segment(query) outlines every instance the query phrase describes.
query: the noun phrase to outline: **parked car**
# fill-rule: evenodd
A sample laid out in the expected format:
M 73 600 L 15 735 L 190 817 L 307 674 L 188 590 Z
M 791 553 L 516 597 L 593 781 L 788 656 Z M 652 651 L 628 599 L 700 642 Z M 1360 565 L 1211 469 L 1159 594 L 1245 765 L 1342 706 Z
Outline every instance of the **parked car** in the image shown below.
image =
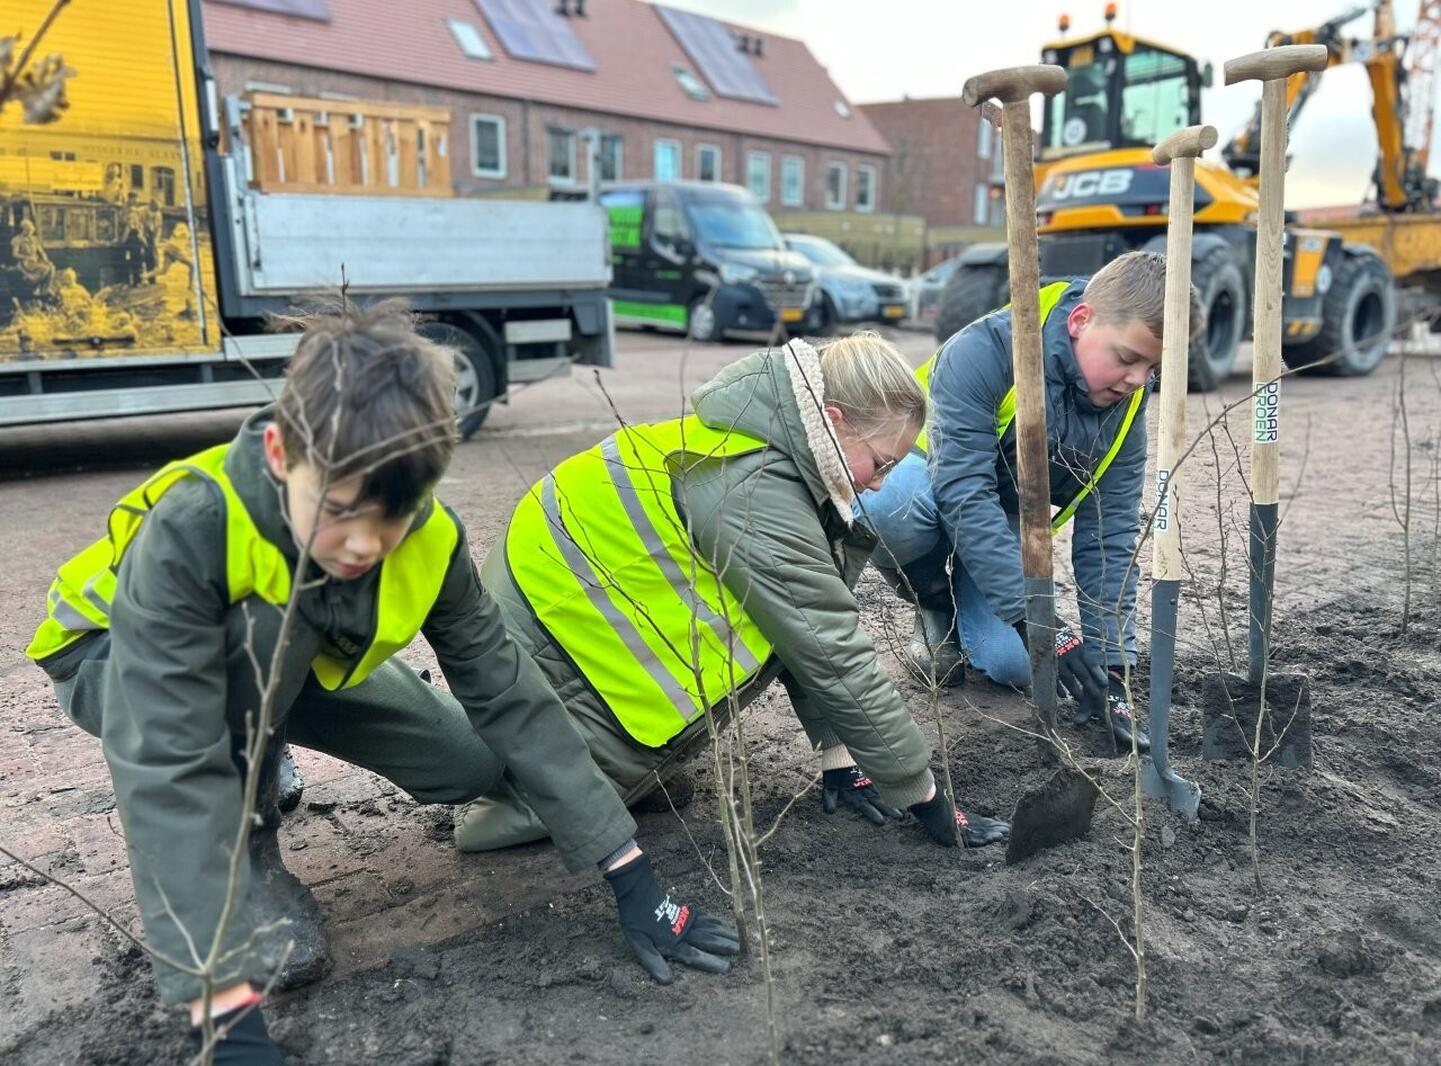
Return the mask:
M 813 327 L 817 333 L 828 333 L 840 324 L 877 321 L 896 322 L 906 317 L 908 308 L 904 282 L 899 276 L 863 267 L 841 248 L 825 238 L 807 234 L 789 233 L 784 235 L 787 247 L 805 257 L 818 270 L 822 297 Z
M 915 278 L 912 284 L 913 305 L 912 316 L 918 323 L 933 324 L 937 317 L 942 295 L 947 283 L 960 261 L 960 256 L 955 256 L 940 263 Z
M 804 257 L 788 250 L 768 213 L 745 188 L 723 184 L 691 182 L 646 182 L 607 185 L 598 197 L 609 218 L 613 273 L 610 295 L 616 323 L 676 329 L 699 341 L 718 341 L 730 330 L 769 331 L 778 320 L 797 331 L 811 327 L 818 294 L 814 270 Z

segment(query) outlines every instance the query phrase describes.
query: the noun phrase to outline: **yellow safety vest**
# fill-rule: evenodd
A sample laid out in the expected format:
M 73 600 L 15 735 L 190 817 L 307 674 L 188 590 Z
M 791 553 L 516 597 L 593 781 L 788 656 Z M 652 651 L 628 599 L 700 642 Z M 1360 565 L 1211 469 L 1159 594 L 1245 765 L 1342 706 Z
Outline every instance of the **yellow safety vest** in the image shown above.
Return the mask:
M 48 593 L 49 614 L 41 624 L 25 654 L 40 661 L 63 650 L 89 632 L 108 629 L 118 568 L 147 514 L 170 488 L 189 475 L 205 478 L 222 490 L 226 513 L 226 570 L 229 600 L 232 605 L 254 594 L 279 607 L 290 597 L 292 578 L 289 562 L 277 546 L 262 536 L 223 467 L 228 445 L 220 445 L 168 465 L 119 501 L 109 516 L 107 534 L 61 565 Z M 315 676 L 327 689 L 351 687 L 414 639 L 434 604 L 459 537 L 458 525 L 436 500 L 428 519 L 381 562 L 375 629 L 357 664 L 322 653 L 311 662 Z
M 697 553 L 672 495 L 673 477 L 703 461 L 732 458 L 766 448 L 766 441 L 731 430 L 714 430 L 693 417 L 623 429 L 592 448 L 565 461 L 525 495 L 512 518 L 506 534 L 506 558 L 513 578 L 539 622 L 637 742 L 653 748 L 664 745 L 704 712 L 755 675 L 770 655 L 771 645 L 707 562 Z
M 1139 389 L 1132 394 L 1116 437 L 1091 476 L 1067 505 L 1054 515 L 1051 526 L 1052 536 L 1056 535 L 1073 516 L 1078 506 L 1096 487 L 1123 445 L 1136 415 L 1144 399 L 1144 389 Z M 1040 321 L 1043 327 L 1071 282 L 1060 281 L 1043 287 L 1039 292 Z M 1015 418 L 1016 394 L 1014 384 L 1002 398 L 996 412 L 996 430 L 998 439 L 1003 438 Z M 916 371 L 917 378 L 928 395 L 931 376 L 939 351 Z M 927 448 L 927 434 L 924 428 L 914 447 L 924 456 Z

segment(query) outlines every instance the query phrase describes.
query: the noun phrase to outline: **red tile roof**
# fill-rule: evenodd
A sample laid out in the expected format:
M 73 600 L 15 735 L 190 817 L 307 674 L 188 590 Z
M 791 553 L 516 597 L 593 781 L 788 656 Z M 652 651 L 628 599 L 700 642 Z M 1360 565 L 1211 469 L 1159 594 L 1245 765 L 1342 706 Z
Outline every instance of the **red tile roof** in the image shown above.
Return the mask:
M 571 18 L 568 23 L 596 61 L 595 73 L 510 58 L 474 0 L 328 0 L 331 19 L 325 23 L 211 1 L 204 4 L 204 29 L 208 48 L 217 52 L 395 80 L 792 141 L 889 154 L 889 145 L 858 108 L 846 119 L 836 112 L 835 102 L 845 98 L 803 42 L 739 26 L 734 29 L 764 38 L 764 57 L 751 57 L 781 102 L 779 107 L 717 97 L 697 102 L 686 95 L 669 69 L 675 61 L 703 78 L 651 4 L 636 0 L 588 0 L 586 18 Z M 494 60 L 470 60 L 462 54 L 445 21 L 449 16 L 475 24 L 494 56 Z

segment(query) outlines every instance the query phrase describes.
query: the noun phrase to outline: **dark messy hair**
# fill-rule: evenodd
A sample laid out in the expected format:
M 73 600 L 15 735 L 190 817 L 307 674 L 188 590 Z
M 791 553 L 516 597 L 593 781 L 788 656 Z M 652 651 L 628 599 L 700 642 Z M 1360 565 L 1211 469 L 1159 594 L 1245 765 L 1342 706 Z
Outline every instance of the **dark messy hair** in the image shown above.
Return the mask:
M 303 461 L 328 474 L 331 483 L 358 476 L 362 479 L 357 500 L 378 504 L 391 519 L 414 511 L 432 491 L 452 459 L 456 440 L 454 352 L 417 334 L 414 318 L 404 301 L 391 299 L 361 309 L 350 304 L 302 315 L 279 317 L 273 324 L 304 329 L 277 403 L 275 416 L 290 469 Z

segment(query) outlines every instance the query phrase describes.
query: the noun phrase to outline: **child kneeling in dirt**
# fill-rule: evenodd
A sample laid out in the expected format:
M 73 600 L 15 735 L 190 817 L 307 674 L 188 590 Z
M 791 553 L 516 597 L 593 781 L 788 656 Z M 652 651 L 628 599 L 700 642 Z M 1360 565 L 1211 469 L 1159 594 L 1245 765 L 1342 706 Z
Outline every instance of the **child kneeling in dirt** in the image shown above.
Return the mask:
M 879 826 L 908 808 L 937 844 L 979 846 L 1006 840 L 1005 822 L 957 810 L 930 772 L 930 749 L 862 627 L 853 590 L 876 539 L 853 521 L 852 503 L 861 488 L 878 486 L 915 440 L 927 413 L 924 393 L 898 352 L 874 334 L 860 334 L 816 350 L 802 341 L 749 355 L 696 391 L 692 417 L 622 429 L 595 447 L 562 463 L 526 495 L 482 569 L 483 580 L 499 602 L 508 627 L 559 693 L 603 771 L 631 804 L 654 791 L 709 744 L 709 717 L 720 725 L 780 678 L 821 765 L 823 808 L 830 813 L 841 803 Z M 457 812 L 455 837 L 462 851 L 489 850 L 543 837 L 548 829 L 508 774 L 500 787 Z
M 453 355 L 418 336 L 402 306 L 388 305 L 309 320 L 277 404 L 249 418 L 234 440 L 168 466 L 116 504 L 107 535 L 63 565 L 49 592 L 49 615 L 27 651 L 53 678 L 61 707 L 78 725 L 103 740 L 149 944 L 161 957 L 186 965 L 209 952 L 219 926 L 242 809 L 246 738 L 267 685 L 273 693 L 274 732 L 261 761 L 258 814 L 262 820 L 238 866 L 237 903 L 213 977 L 215 1013 L 237 1022 L 216 1061 L 280 1062 L 258 1010 L 250 982 L 274 977 L 288 939 L 296 944 L 282 972 L 282 988 L 319 977 L 328 961 L 316 900 L 282 865 L 277 845 L 276 772 L 285 739 L 357 764 L 386 777 L 424 803 L 456 803 L 497 786 L 502 770 L 525 789 L 571 871 L 600 867 L 615 890 L 625 939 L 657 980 L 671 979 L 665 957 L 724 973 L 738 947 L 734 929 L 690 907 L 684 922 L 662 921 L 668 899 L 632 838 L 636 826 L 534 662 L 508 637 L 495 603 L 479 581 L 461 520 L 431 494 L 454 454 Z M 200 1021 L 201 979 L 157 959 L 154 967 L 164 1002 L 189 1002 L 192 1025 Z M 435 688 L 393 657 L 422 632 L 432 646 L 451 691 Z
M 1020 549 L 1010 308 L 1006 306 L 983 317 L 952 336 L 916 374 L 928 387 L 932 416 L 926 432 L 882 487 L 863 496 L 860 504 L 881 541 L 874 563 L 889 583 L 918 606 L 909 656 L 941 684 L 960 683 L 966 661 L 998 684 L 1029 687 L 1030 672 Z M 1078 704 L 1076 725 L 1109 720 L 1118 744 L 1129 752 L 1133 726 L 1120 675 L 1136 660 L 1133 606 L 1139 569 L 1132 560 L 1140 529 L 1139 507 L 1146 465 L 1145 402 L 1162 347 L 1165 279 L 1164 256 L 1140 251 L 1119 256 L 1089 279 L 1049 284 L 1040 291 L 1051 502 L 1057 508 L 1052 533 L 1075 517 L 1072 553 L 1082 634 L 1060 621 L 1055 637 L 1060 682 Z M 1204 313 L 1192 289 L 1192 335 L 1204 326 Z M 1139 750 L 1150 749 L 1145 733 L 1135 730 Z

